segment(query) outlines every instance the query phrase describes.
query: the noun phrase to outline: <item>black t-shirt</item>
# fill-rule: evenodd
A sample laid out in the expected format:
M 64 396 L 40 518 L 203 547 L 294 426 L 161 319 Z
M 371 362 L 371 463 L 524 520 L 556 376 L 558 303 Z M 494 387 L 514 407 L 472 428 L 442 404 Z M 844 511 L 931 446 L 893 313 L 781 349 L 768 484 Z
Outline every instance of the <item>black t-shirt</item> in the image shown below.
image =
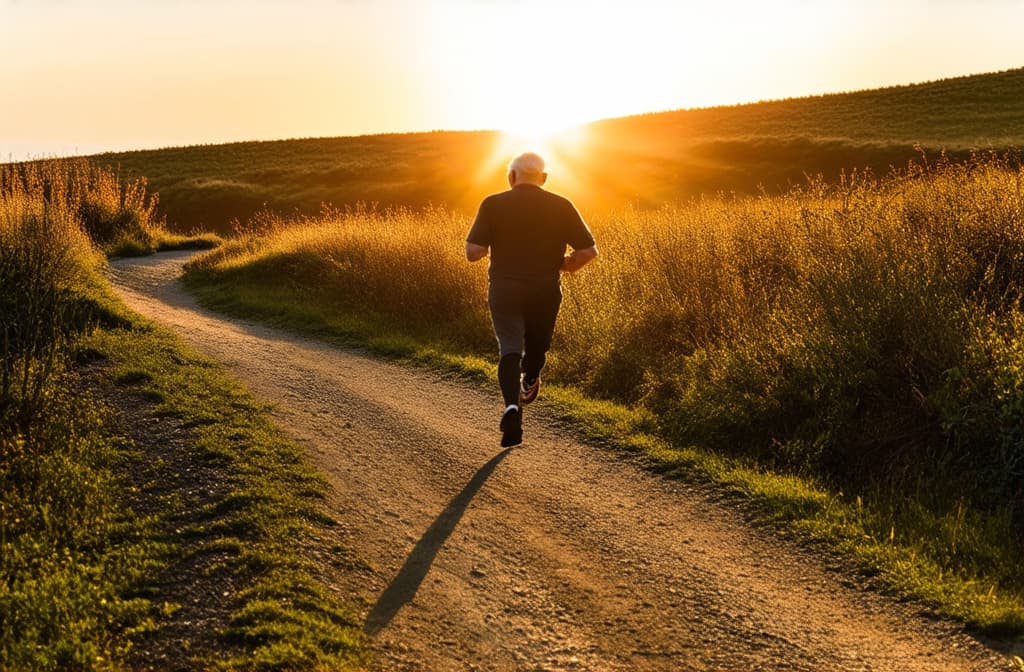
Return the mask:
M 512 279 L 558 279 L 567 244 L 577 250 L 595 246 L 594 238 L 575 207 L 569 200 L 531 184 L 520 184 L 507 191 L 489 196 L 483 201 L 467 238 L 467 242 L 490 248 L 490 277 Z

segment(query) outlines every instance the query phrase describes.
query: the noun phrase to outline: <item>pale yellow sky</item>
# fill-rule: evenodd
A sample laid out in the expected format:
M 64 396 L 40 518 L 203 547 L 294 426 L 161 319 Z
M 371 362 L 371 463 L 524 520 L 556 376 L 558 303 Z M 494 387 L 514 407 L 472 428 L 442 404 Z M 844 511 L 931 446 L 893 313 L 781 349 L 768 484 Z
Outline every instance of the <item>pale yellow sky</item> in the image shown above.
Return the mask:
M 646 0 L 615 2 L 564 0 L 132 0 L 0 0 L 0 160 L 241 140 L 345 135 L 397 131 L 494 128 L 531 131 L 626 114 L 860 89 L 1024 66 L 1024 51 L 1018 34 L 1024 22 L 1024 0 L 867 0 L 863 2 L 812 0 L 681 2 Z

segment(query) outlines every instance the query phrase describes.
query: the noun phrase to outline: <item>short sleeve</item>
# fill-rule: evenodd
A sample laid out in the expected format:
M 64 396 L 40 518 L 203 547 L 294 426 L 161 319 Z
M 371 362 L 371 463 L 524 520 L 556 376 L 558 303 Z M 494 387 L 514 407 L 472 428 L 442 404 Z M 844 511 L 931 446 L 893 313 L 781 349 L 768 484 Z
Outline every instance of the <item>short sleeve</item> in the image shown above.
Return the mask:
M 568 214 L 566 221 L 568 224 L 568 229 L 566 233 L 566 239 L 569 245 L 575 250 L 585 249 L 592 247 L 596 244 L 592 234 L 580 215 L 578 211 L 572 203 L 567 201 L 567 208 Z
M 489 214 L 488 199 L 485 199 L 481 204 L 473 224 L 467 236 L 467 242 L 486 247 L 490 247 L 492 240 L 492 219 Z

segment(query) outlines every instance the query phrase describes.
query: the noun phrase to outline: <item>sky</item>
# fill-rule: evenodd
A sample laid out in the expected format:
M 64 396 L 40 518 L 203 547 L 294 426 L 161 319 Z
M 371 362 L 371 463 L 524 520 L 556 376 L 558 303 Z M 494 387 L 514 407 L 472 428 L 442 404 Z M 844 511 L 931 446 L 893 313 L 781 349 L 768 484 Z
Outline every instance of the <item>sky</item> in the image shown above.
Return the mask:
M 763 0 L 757 1 L 579 0 L 0 0 L 0 161 L 219 142 L 451 129 L 498 129 L 535 135 L 595 119 L 662 110 L 712 106 L 910 83 L 1024 66 L 1020 29 L 1024 22 L 1024 0 Z

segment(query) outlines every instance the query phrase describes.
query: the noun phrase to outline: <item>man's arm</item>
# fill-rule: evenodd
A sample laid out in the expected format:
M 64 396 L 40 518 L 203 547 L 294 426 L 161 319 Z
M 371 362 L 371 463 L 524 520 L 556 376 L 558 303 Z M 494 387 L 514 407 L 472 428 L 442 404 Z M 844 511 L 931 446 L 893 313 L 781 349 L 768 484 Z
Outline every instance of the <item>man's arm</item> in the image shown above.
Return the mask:
M 471 242 L 466 242 L 466 258 L 471 262 L 477 261 L 487 256 L 488 250 L 486 246 L 479 245 Z
M 567 273 L 572 273 L 578 270 L 598 256 L 597 245 L 591 247 L 575 250 L 563 259 L 561 270 Z

